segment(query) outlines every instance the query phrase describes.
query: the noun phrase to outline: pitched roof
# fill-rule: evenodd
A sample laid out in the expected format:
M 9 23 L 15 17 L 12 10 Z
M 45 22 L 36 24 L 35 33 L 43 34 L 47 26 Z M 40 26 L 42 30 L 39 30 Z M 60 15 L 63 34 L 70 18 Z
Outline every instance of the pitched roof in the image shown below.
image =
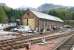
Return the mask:
M 39 18 L 51 20 L 55 21 L 64 22 L 63 20 L 57 17 L 50 15 L 43 13 L 37 11 L 31 10 L 30 11 L 32 12 Z

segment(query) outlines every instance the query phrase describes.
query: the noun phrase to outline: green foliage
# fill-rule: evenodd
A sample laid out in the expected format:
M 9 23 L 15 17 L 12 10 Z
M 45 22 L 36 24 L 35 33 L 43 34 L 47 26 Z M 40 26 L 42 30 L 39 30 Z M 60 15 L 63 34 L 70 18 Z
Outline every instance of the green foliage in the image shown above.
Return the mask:
M 7 20 L 4 20 L 8 18 L 7 22 L 8 21 L 9 22 L 13 22 L 14 21 L 15 22 L 17 18 L 19 18 L 26 12 L 23 10 L 18 10 L 20 9 L 16 10 L 18 9 L 13 9 L 5 5 L 1 6 L 0 7 L 0 22 L 3 22 Z
M 64 24 L 70 25 L 74 27 L 74 20 L 66 20 L 65 19 Z
M 7 18 L 7 16 L 3 8 L 3 7 L 0 6 L 0 23 L 6 22 Z
M 74 17 L 74 13 L 71 11 L 69 10 L 71 9 L 65 8 L 58 8 L 50 10 L 48 14 L 50 14 L 54 16 L 56 16 L 64 20 L 70 20 L 74 19 L 73 15 Z
M 58 9 L 54 9 L 50 10 L 48 14 L 50 14 L 54 16 L 58 17 L 64 20 L 64 24 L 66 24 L 70 25 L 74 27 L 74 10 L 70 11 L 72 10 L 69 8 L 56 8 Z
M 16 21 L 16 19 L 21 17 L 25 12 L 24 10 L 15 10 L 17 9 L 14 10 L 12 9 L 7 13 L 9 17 L 11 20 L 12 21 Z

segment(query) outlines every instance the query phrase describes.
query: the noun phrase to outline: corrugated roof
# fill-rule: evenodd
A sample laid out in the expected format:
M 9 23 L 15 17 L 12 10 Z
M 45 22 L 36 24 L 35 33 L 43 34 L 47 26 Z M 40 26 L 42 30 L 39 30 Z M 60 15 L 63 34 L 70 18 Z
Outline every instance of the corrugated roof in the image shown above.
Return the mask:
M 51 20 L 55 21 L 64 22 L 63 20 L 57 17 L 50 15 L 43 13 L 37 11 L 31 10 L 29 11 L 33 12 L 38 18 L 41 18 Z

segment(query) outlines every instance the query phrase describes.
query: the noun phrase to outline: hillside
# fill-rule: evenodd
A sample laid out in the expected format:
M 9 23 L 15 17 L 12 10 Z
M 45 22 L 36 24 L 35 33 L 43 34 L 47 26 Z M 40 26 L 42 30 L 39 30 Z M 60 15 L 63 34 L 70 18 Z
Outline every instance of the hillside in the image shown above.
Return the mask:
M 42 12 L 46 12 L 46 14 L 49 10 L 61 7 L 63 6 L 56 5 L 45 3 L 46 4 L 42 4 L 42 5 L 38 7 L 38 10 Z

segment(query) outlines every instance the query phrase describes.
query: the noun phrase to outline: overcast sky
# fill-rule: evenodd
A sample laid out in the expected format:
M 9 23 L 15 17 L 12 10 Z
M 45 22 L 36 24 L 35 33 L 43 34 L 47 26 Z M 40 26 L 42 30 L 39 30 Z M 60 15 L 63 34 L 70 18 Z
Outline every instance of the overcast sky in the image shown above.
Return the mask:
M 5 3 L 9 6 L 13 8 L 24 7 L 22 6 L 27 7 L 31 7 L 36 8 L 42 4 L 46 3 L 59 5 L 70 6 L 74 6 L 74 0 L 0 0 L 0 3 Z

